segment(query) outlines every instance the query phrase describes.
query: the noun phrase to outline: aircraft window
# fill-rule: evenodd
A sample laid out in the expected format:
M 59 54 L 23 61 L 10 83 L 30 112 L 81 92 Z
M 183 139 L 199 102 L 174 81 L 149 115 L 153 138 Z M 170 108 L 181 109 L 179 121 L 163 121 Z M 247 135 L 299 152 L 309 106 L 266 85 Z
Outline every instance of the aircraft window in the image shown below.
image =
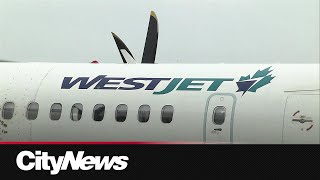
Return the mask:
M 120 122 L 124 122 L 127 116 L 127 112 L 128 108 L 126 104 L 121 104 L 117 106 L 115 114 L 116 120 L 116 121 Z
M 8 102 L 3 105 L 2 117 L 5 119 L 11 119 L 13 117 L 14 109 L 15 106 L 13 102 Z
M 83 105 L 79 103 L 77 103 L 73 105 L 71 109 L 71 113 L 70 116 L 71 120 L 75 121 L 79 121 L 81 118 L 82 117 Z
M 35 120 L 37 117 L 39 108 L 39 104 L 35 102 L 33 102 L 29 104 L 27 108 L 27 112 L 26 115 L 28 120 Z
M 148 121 L 149 120 L 150 112 L 150 106 L 148 105 L 141 105 L 138 112 L 138 118 L 139 122 L 143 122 L 143 123 Z
M 161 118 L 163 123 L 170 123 L 172 121 L 174 109 L 173 106 L 169 105 L 165 105 L 162 109 L 161 114 Z
M 226 112 L 226 108 L 223 106 L 219 106 L 215 107 L 215 108 L 213 112 L 213 118 L 212 116 L 214 124 L 220 125 L 224 123 L 225 119 Z
M 59 120 L 61 116 L 62 109 L 62 105 L 59 103 L 55 103 L 51 106 L 50 115 L 50 119 L 53 120 Z
M 105 107 L 103 104 L 98 104 L 94 106 L 93 115 L 93 119 L 96 121 L 102 121 L 104 117 Z

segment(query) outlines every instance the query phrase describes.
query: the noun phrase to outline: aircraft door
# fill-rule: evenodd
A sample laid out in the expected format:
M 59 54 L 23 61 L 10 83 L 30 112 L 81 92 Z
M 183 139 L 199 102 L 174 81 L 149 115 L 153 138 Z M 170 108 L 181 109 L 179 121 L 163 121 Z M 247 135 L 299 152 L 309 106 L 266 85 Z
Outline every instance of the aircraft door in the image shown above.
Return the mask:
M 320 94 L 297 94 L 288 96 L 286 103 L 283 122 L 283 143 L 288 144 L 319 144 L 319 103 Z
M 233 120 L 235 105 L 236 97 L 232 94 L 214 94 L 209 97 L 207 101 L 205 114 L 204 131 L 204 141 L 207 143 L 233 143 Z

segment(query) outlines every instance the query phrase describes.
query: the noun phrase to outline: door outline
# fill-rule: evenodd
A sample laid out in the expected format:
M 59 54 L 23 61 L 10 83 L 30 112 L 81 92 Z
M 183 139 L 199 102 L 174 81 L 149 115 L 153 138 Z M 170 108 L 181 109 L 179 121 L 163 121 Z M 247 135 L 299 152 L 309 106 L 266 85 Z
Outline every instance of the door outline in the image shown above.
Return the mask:
M 237 99 L 235 95 L 231 93 L 215 93 L 211 95 L 210 95 L 207 100 L 204 114 L 204 119 L 203 136 L 203 142 L 206 143 L 206 125 L 208 121 L 207 120 L 207 115 L 208 111 L 209 103 L 212 97 L 218 95 L 231 96 L 233 99 L 233 103 L 231 112 L 230 127 L 230 143 L 234 142 L 233 141 L 233 130 L 234 116 L 236 101 Z
M 320 95 L 320 94 L 316 93 L 307 94 L 306 92 L 306 94 L 302 93 L 299 93 L 295 94 L 291 94 L 287 95 L 284 107 L 282 121 L 282 135 L 281 144 L 284 144 L 284 129 L 285 123 L 284 125 L 285 121 L 285 114 L 287 109 L 288 99 L 293 96 L 302 95 Z M 320 143 L 320 137 L 319 138 L 319 145 Z M 313 91 L 312 89 L 311 91 Z M 320 134 L 318 135 L 320 136 Z M 320 129 L 320 126 L 319 127 Z M 319 131 L 320 133 L 320 130 Z

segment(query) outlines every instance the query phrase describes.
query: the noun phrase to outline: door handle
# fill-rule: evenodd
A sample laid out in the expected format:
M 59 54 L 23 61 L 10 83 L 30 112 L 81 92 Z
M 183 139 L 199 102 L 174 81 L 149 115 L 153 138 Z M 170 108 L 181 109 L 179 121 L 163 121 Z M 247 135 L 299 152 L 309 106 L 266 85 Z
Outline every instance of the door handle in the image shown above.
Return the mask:
M 308 122 L 313 122 L 313 120 L 311 119 L 306 119 L 306 117 L 304 116 L 300 116 L 300 118 L 296 118 L 292 119 L 292 121 L 297 122 L 303 123 Z
M 222 130 L 221 128 L 217 128 L 213 130 L 219 131 L 223 131 Z

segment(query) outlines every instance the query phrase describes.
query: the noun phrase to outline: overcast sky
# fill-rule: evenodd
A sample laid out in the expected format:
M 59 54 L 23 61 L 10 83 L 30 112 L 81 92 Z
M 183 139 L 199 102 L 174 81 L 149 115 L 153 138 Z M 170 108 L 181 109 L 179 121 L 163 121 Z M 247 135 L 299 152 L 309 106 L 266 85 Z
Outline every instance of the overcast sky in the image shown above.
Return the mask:
M 319 63 L 319 0 L 0 0 L 0 59 L 20 61 L 78 62 L 89 62 L 96 58 L 99 62 L 110 63 L 123 63 L 111 34 L 112 30 L 125 42 L 137 61 L 141 61 L 148 26 L 150 10 L 155 10 L 159 21 L 159 34 L 158 49 L 156 59 L 158 63 L 291 63 Z

